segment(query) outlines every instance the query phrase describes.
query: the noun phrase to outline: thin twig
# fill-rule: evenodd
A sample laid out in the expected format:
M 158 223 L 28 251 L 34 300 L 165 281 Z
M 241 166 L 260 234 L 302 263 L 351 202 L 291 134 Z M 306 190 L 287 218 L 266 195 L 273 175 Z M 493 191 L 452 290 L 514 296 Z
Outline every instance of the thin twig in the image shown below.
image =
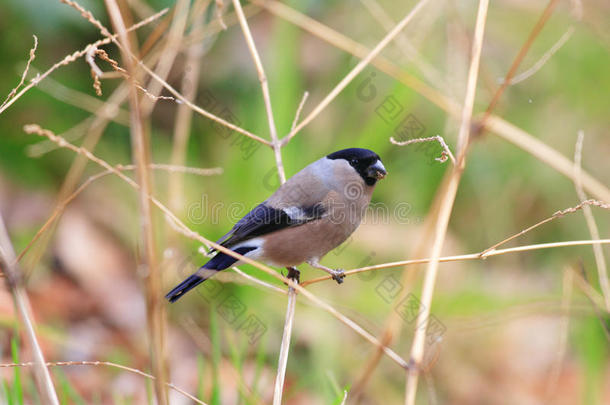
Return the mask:
M 436 135 L 431 137 L 410 139 L 406 141 L 396 141 L 393 136 L 390 138 L 390 142 L 396 145 L 401 146 L 405 146 L 410 144 L 417 143 L 433 141 L 438 141 L 443 149 L 441 153 L 441 157 L 434 159 L 442 163 L 443 163 L 449 158 L 455 166 L 456 162 L 453 155 L 445 141 L 440 135 Z
M 45 364 L 45 360 L 35 332 L 33 318 L 30 303 L 22 283 L 22 276 L 18 264 L 15 260 L 15 253 L 2 216 L 0 213 L 0 266 L 3 271 L 6 284 L 13 298 L 16 313 L 18 313 L 24 328 L 25 334 L 33 352 L 34 362 L 34 375 L 40 397 L 46 404 L 59 405 L 58 398 L 49 372 Z
M 523 81 L 530 77 L 539 71 L 558 50 L 569 40 L 575 31 L 575 28 L 572 24 L 567 30 L 553 46 L 546 52 L 542 56 L 537 62 L 532 65 L 532 67 L 521 73 L 515 76 L 509 81 L 509 85 L 514 85 Z M 501 79 L 502 82 L 506 79 Z
M 96 98 L 90 95 L 66 86 L 49 77 L 39 83 L 38 88 L 52 96 L 54 98 L 65 103 L 100 116 L 124 126 L 129 126 L 129 116 L 127 111 L 117 106 L 111 114 L 106 104 L 110 99 L 103 101 Z M 34 73 L 37 70 L 33 69 Z
M 281 294 L 287 295 L 287 291 L 281 288 L 263 281 L 244 272 L 237 267 L 235 266 L 231 268 L 236 272 L 236 273 L 240 275 L 244 278 L 250 281 L 255 284 L 259 285 L 272 290 Z
M 294 130 L 295 126 L 296 126 L 300 116 L 305 103 L 309 95 L 309 91 L 305 91 L 299 104 L 296 112 L 295 116 L 291 125 L 291 131 Z
M 178 54 L 186 26 L 189 10 L 190 0 L 176 0 L 174 8 L 174 12 L 171 24 L 166 36 L 165 44 L 161 51 L 163 57 L 159 59 L 155 68 L 155 73 L 161 78 L 166 80 Z M 145 120 L 151 114 L 156 103 L 163 88 L 159 81 L 154 80 L 149 84 L 148 89 L 150 93 L 154 97 L 146 99 L 142 101 L 142 116 Z
M 38 39 L 36 35 L 33 35 L 34 40 L 34 44 L 32 48 L 29 53 L 29 58 L 27 62 L 18 84 L 15 88 L 14 87 L 0 106 L 0 109 L 5 106 L 8 101 L 16 94 L 18 90 L 24 83 L 30 67 L 31 63 L 35 59 L 36 55 L 35 53 L 37 49 L 38 43 Z
M 507 73 L 500 87 L 498 88 L 488 106 L 483 117 L 479 123 L 482 128 L 495 108 L 500 98 L 510 83 L 518 68 L 528 52 L 537 37 L 552 14 L 554 9 L 558 2 L 558 0 L 550 0 L 543 12 L 530 33 L 526 41 L 519 51 Z
M 441 251 L 443 246 L 457 191 L 465 165 L 466 156 L 470 133 L 471 121 L 484 34 L 485 24 L 487 18 L 488 0 L 480 0 L 477 16 L 465 97 L 463 106 L 462 117 L 457 144 L 457 163 L 453 166 L 448 185 L 444 191 L 436 224 L 435 236 L 431 252 L 432 261 L 427 266 L 421 298 L 420 309 L 417 317 L 415 333 L 410 353 L 410 363 L 416 366 L 407 372 L 405 400 L 405 405 L 413 405 L 415 401 L 419 374 L 419 369 L 425 350 L 424 342 L 425 342 L 432 300 Z
M 181 165 L 185 165 L 188 141 L 190 136 L 193 110 L 183 103 L 178 105 L 173 132 L 173 139 L 171 155 L 171 159 L 172 164 Z M 187 48 L 185 66 L 181 84 L 181 91 L 187 101 L 194 102 L 198 90 L 199 74 L 201 65 L 202 43 L 193 43 Z M 168 186 L 169 206 L 172 211 L 178 213 L 182 212 L 184 205 L 184 181 L 183 176 L 176 174 L 171 176 Z M 203 29 L 205 16 L 204 12 L 206 7 L 201 7 L 194 17 L 191 29 L 193 33 L 198 33 Z M 210 0 L 206 0 L 199 3 L 207 5 Z
M 302 129 L 321 113 L 352 80 L 369 65 L 370 62 L 379 55 L 384 48 L 397 36 L 423 7 L 429 0 L 420 0 L 415 6 L 377 45 L 371 50 L 369 54 L 358 63 L 329 93 L 295 128 L 291 130 L 289 134 L 282 140 L 283 145 L 287 143 Z
M 606 263 L 602 247 L 601 245 L 593 245 L 593 250 L 596 263 L 598 270 L 598 276 L 599 282 L 604 299 L 606 311 L 610 312 L 610 288 Z M 583 203 L 587 201 L 587 197 L 583 189 L 581 176 L 582 168 L 582 150 L 584 139 L 584 132 L 579 130 L 575 151 L 574 161 L 575 163 L 575 186 L 578 197 Z M 591 235 L 592 239 L 600 239 L 600 234 L 591 209 L 590 204 L 583 205 L 583 212 L 587 226 Z M 610 205 L 606 204 L 606 208 L 610 208 Z
M 580 270 L 575 265 L 572 269 L 575 283 L 590 301 L 592 305 L 595 315 L 600 323 L 606 339 L 610 342 L 610 328 L 607 324 L 608 313 L 604 307 L 604 302 L 603 298 L 591 284 L 587 279 L 585 270 L 581 263 Z
M 62 366 L 107 366 L 120 369 L 146 378 L 151 380 L 155 380 L 155 376 L 151 375 L 140 370 L 112 362 L 104 361 L 57 361 L 55 362 L 47 362 L 45 363 L 47 367 Z M 174 383 L 166 382 L 167 387 L 174 390 L 201 405 L 207 405 L 206 403 L 173 384 Z M 25 367 L 29 367 L 35 364 L 32 362 L 24 362 L 22 363 L 0 363 L 0 368 Z
M 493 245 L 481 252 L 480 257 L 484 258 L 490 255 L 490 253 L 496 250 L 496 248 L 528 232 L 538 227 L 555 219 L 565 216 L 565 215 L 574 213 L 588 206 L 594 206 L 606 209 L 610 209 L 610 204 L 596 200 L 586 200 L 575 206 L 567 208 L 556 212 L 551 216 L 509 237 Z
M 573 286 L 574 282 L 574 273 L 572 269 L 568 267 L 563 271 L 563 282 L 561 306 L 561 315 L 558 348 L 555 355 L 547 383 L 546 391 L 545 395 L 546 403 L 552 402 L 552 397 L 557 388 L 565 357 L 568 341 L 570 315 L 570 303 L 572 299 Z

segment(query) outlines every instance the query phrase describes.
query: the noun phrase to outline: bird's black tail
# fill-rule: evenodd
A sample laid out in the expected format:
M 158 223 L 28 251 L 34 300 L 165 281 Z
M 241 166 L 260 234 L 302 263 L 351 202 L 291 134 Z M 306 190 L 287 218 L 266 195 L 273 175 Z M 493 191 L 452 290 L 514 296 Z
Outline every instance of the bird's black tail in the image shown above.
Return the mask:
M 238 259 L 223 253 L 219 252 L 195 273 L 190 276 L 170 291 L 165 297 L 169 301 L 173 303 L 183 296 L 186 293 L 200 284 L 204 281 L 211 277 L 217 272 L 225 269 L 236 263 Z M 255 247 L 241 247 L 233 250 L 242 255 L 243 255 L 257 248 Z
M 165 297 L 168 300 L 173 303 L 180 298 L 187 292 L 194 288 L 205 280 L 205 278 L 195 273 L 186 279 L 170 291 Z

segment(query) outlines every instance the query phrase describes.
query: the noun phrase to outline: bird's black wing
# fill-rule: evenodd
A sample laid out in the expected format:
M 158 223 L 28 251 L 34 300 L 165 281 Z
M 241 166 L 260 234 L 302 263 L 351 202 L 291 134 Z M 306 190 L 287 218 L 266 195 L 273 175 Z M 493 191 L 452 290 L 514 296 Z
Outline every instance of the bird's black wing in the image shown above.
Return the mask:
M 325 210 L 321 204 L 317 204 L 307 207 L 291 207 L 282 209 L 271 207 L 265 203 L 261 203 L 238 221 L 230 231 L 216 242 L 225 247 L 229 248 L 243 241 L 291 227 L 298 226 L 320 218 L 324 215 Z

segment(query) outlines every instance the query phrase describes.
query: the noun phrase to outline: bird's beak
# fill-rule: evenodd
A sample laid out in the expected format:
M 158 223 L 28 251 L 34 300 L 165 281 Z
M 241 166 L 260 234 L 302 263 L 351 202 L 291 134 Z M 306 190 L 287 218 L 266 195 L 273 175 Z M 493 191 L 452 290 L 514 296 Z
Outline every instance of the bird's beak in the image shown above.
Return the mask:
M 368 175 L 373 178 L 380 179 L 384 178 L 387 174 L 387 171 L 379 159 L 375 163 L 368 168 Z

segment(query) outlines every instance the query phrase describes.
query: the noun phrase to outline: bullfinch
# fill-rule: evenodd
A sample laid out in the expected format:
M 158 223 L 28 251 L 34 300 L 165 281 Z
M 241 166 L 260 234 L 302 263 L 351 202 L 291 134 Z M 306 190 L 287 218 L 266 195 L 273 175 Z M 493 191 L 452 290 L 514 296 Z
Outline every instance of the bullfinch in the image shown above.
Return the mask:
M 269 198 L 257 206 L 236 223 L 230 231 L 219 240 L 218 244 L 246 257 L 294 270 L 293 266 L 306 262 L 313 267 L 326 271 L 338 282 L 342 282 L 344 275 L 342 270 L 333 270 L 318 263 L 321 258 L 346 240 L 359 225 L 369 204 L 376 182 L 385 177 L 387 172 L 379 156 L 371 150 L 358 148 L 349 148 L 332 153 L 310 164 L 281 185 Z M 216 252 L 215 256 L 197 271 L 169 292 L 165 297 L 172 303 L 217 272 L 239 264 L 238 259 L 221 252 Z

